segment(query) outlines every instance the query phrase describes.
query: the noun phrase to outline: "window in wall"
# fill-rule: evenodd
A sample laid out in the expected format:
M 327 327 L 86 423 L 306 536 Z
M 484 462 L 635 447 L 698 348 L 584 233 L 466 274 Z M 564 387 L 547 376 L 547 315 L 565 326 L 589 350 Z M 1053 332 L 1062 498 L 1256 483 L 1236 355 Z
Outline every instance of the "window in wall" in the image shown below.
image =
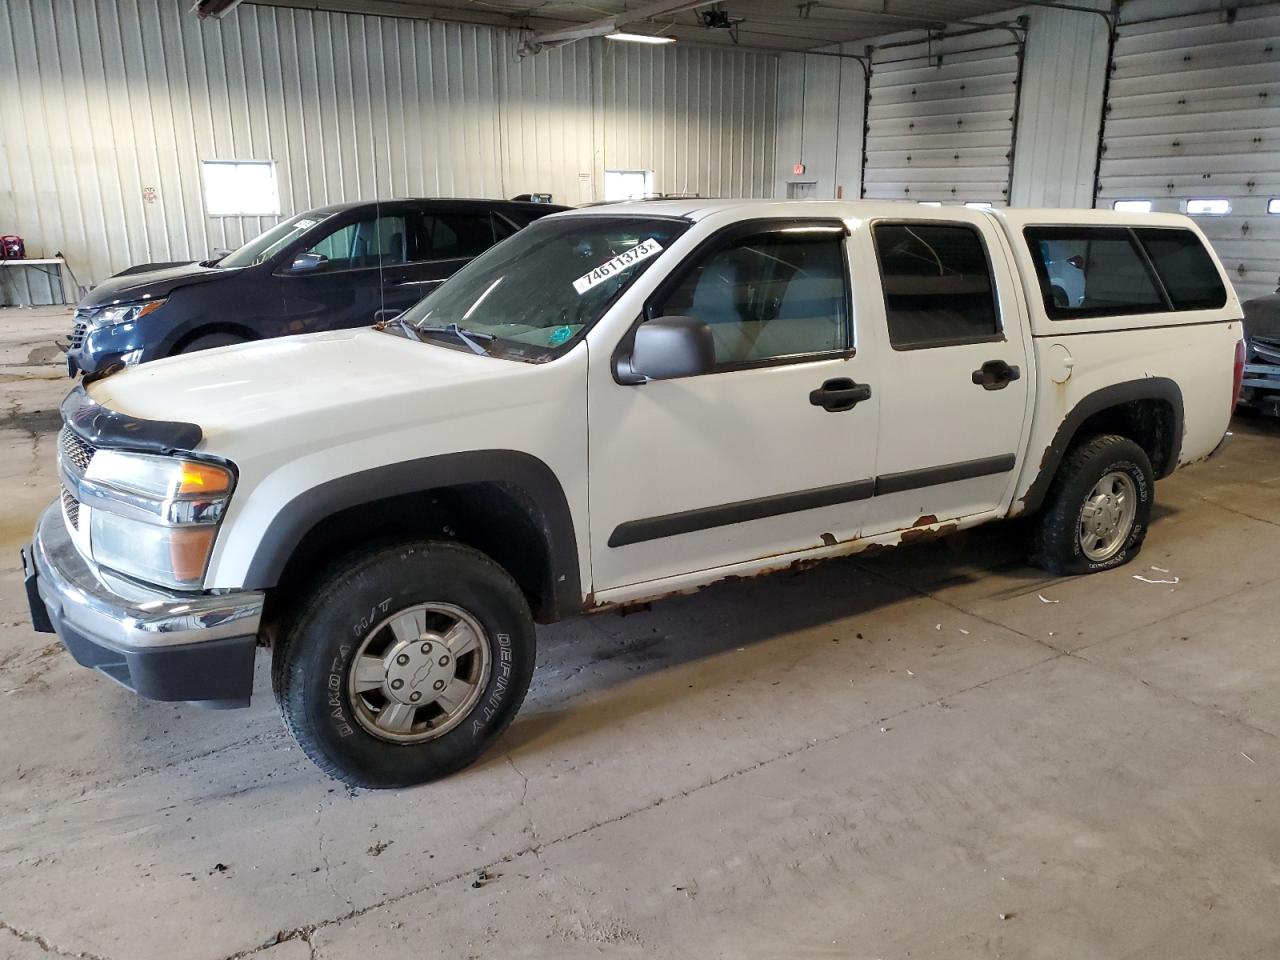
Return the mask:
M 1232 207 L 1231 202 L 1227 199 L 1216 198 L 1214 199 L 1191 199 L 1186 202 L 1186 212 L 1190 215 L 1197 215 L 1220 216 L 1230 214 Z
M 1039 277 L 1046 312 L 1053 320 L 1126 314 L 1161 312 L 1166 309 L 1165 301 L 1130 230 L 1125 227 L 1028 227 L 1024 231 Z
M 275 162 L 267 160 L 201 160 L 201 171 L 206 212 L 207 216 L 279 216 L 280 209 Z
M 1113 210 L 1118 212 L 1137 213 L 1150 213 L 1153 208 L 1153 202 L 1150 200 L 1118 200 L 1113 202 Z
M 645 170 L 628 170 L 614 169 L 605 171 L 604 201 L 620 201 L 640 199 L 653 194 L 653 172 Z
M 921 222 L 876 224 L 873 231 L 882 284 L 890 342 L 895 349 L 923 348 L 998 339 L 1002 336 L 987 255 L 980 234 L 970 226 Z
M 1269 200 L 1266 213 L 1274 215 L 1280 215 L 1280 198 L 1273 198 Z
M 1141 228 L 1134 231 L 1145 249 L 1170 299 L 1175 310 L 1215 309 L 1225 305 L 1227 293 L 1214 261 L 1197 235 L 1190 230 L 1171 228 Z
M 409 261 L 409 251 L 405 217 L 401 215 L 368 218 L 338 229 L 315 244 L 307 252 L 319 255 L 327 259 L 326 270 L 330 272 L 401 264 Z
M 833 227 L 795 233 L 769 232 L 739 239 L 705 256 L 691 268 L 659 307 L 650 306 L 649 315 L 693 316 L 710 327 L 715 342 L 717 366 L 729 366 L 781 358 L 831 353 L 849 346 L 847 273 L 843 254 L 844 230 Z

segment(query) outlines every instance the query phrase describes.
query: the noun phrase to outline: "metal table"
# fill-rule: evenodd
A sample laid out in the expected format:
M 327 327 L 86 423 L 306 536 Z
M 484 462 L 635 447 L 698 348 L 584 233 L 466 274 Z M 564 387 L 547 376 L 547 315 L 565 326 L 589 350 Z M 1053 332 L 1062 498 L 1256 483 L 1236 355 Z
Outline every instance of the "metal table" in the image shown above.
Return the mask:
M 67 304 L 65 294 L 64 271 L 66 267 L 64 258 L 27 258 L 25 259 L 0 259 L 0 270 L 8 268 L 33 268 L 50 277 L 56 277 L 58 303 Z M 51 296 L 53 286 L 51 283 Z

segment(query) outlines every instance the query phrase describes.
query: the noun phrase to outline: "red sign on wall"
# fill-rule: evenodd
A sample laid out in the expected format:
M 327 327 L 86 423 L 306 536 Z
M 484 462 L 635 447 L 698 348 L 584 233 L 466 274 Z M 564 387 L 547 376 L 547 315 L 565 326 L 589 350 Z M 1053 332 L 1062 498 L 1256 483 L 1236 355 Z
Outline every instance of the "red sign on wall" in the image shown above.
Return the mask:
M 805 163 L 798 162 L 793 165 L 793 175 L 803 175 L 806 171 Z

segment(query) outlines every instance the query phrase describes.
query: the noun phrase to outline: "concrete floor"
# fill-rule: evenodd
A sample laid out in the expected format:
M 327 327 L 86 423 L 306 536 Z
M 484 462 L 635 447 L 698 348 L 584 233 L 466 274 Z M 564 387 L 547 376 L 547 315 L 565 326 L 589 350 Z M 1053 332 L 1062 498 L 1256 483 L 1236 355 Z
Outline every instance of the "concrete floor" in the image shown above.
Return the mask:
M 39 510 L 54 494 L 53 411 L 65 388 L 52 343 L 68 326 L 66 311 L 0 311 L 0 910 L 0 957 L 185 958 L 549 957 L 1132 958 L 1268 958 L 1280 955 L 1280 696 L 1280 637 L 1276 625 L 1280 546 L 1280 426 L 1260 420 L 1239 421 L 1227 453 L 1159 484 L 1157 516 L 1139 563 L 1095 577 L 1058 581 L 1020 563 L 1017 532 L 1007 527 L 863 561 L 836 561 L 808 573 L 722 586 L 624 618 L 610 615 L 543 629 L 534 689 L 498 754 L 437 786 L 394 792 L 350 791 L 320 776 L 281 731 L 262 660 L 252 709 L 222 713 L 140 701 L 71 661 L 49 637 L 29 631 L 16 558 Z

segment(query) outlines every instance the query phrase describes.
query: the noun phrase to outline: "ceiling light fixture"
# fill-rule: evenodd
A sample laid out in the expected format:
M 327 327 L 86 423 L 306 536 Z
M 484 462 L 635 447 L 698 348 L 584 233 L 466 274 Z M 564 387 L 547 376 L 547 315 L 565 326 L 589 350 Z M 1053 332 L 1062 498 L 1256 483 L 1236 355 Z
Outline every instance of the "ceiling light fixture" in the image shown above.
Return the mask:
M 606 39 L 610 40 L 649 44 L 664 44 L 677 42 L 674 36 L 660 36 L 630 33 L 618 31 L 606 35 Z

